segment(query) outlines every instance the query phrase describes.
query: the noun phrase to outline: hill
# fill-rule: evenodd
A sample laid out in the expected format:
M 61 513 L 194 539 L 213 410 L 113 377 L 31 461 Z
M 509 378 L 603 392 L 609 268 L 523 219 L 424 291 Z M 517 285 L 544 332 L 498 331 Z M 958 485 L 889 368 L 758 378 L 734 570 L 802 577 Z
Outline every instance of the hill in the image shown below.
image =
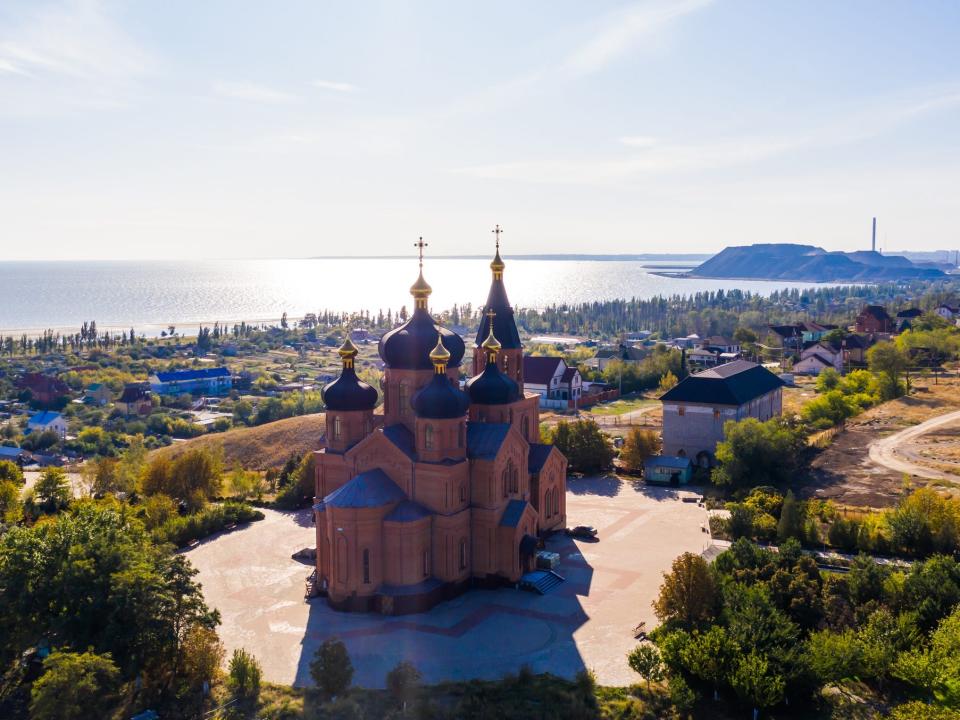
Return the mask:
M 222 446 L 227 468 L 238 462 L 244 469 L 259 470 L 282 466 L 291 455 L 299 456 L 308 451 L 320 449 L 322 437 L 325 431 L 325 414 L 313 414 L 285 419 L 254 427 L 239 427 L 225 432 L 205 435 L 156 450 L 153 454 L 162 454 L 174 458 L 192 448 Z
M 795 244 L 755 244 L 748 246 L 735 246 L 727 248 L 691 271 L 690 277 L 780 280 L 815 282 L 850 281 L 871 282 L 940 277 L 944 274 L 938 269 L 918 266 L 902 256 L 887 256 L 873 251 L 829 252 L 815 246 Z

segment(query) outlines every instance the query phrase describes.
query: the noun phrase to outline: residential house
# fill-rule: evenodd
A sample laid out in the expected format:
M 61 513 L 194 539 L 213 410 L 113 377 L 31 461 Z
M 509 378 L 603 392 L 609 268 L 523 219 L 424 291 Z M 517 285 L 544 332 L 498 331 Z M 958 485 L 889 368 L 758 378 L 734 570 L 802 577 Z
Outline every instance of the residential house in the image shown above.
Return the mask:
M 800 355 L 800 359 L 793 365 L 793 373 L 804 375 L 818 375 L 828 367 L 842 373 L 844 366 L 844 355 L 842 347 L 832 343 L 821 341 L 817 342 L 806 343 Z
M 781 415 L 783 380 L 762 366 L 745 360 L 739 360 L 688 376 L 660 397 L 663 407 L 663 455 L 692 458 L 701 467 L 713 466 L 716 444 L 724 439 L 724 424 L 729 421 L 738 421 L 751 417 L 763 421 Z
M 896 316 L 896 325 L 897 331 L 902 332 L 910 328 L 915 320 L 922 316 L 923 312 L 918 308 L 913 307 L 898 312 Z
M 952 321 L 955 319 L 960 318 L 960 307 L 957 307 L 946 304 L 942 304 L 936 308 L 934 312 L 945 320 Z
M 207 368 L 158 372 L 150 376 L 149 381 L 150 387 L 153 392 L 162 395 L 201 394 L 220 395 L 228 393 L 232 387 L 232 376 L 226 367 Z
M 42 411 L 36 413 L 30 417 L 27 426 L 27 432 L 31 433 L 35 432 L 39 433 L 47 431 L 52 431 L 56 433 L 60 439 L 65 439 L 67 431 L 67 423 L 64 417 L 60 413 L 51 411 Z
M 6 461 L 13 462 L 22 467 L 31 462 L 31 455 L 27 451 L 17 447 L 0 446 L 0 461 Z
M 702 368 L 713 367 L 720 364 L 720 353 L 701 347 L 686 352 L 686 359 L 688 364 L 692 367 L 697 367 Z
M 561 357 L 541 357 L 523 356 L 523 376 L 525 388 L 540 395 L 540 407 L 576 407 L 580 400 L 582 388 L 582 380 L 577 368 L 568 366 Z
M 721 353 L 726 353 L 737 354 L 741 352 L 741 346 L 739 342 L 730 339 L 723 336 L 716 335 L 700 340 L 695 343 L 695 347 L 708 349 Z
M 144 415 L 148 414 L 152 411 L 153 405 L 149 390 L 141 384 L 130 384 L 125 387 L 121 395 L 115 404 L 115 408 L 123 414 L 127 416 Z
M 84 403 L 105 406 L 111 402 L 113 395 L 109 388 L 104 383 L 93 383 L 86 387 L 83 399 Z
M 52 405 L 69 395 L 70 389 L 63 381 L 56 377 L 39 373 L 27 373 L 18 379 L 17 386 L 20 390 L 28 390 L 33 401 L 45 405 Z
M 883 306 L 879 305 L 866 305 L 858 315 L 855 322 L 855 331 L 858 333 L 891 333 L 895 328 L 896 323 Z
M 618 360 L 629 363 L 634 363 L 642 361 L 648 354 L 644 349 L 622 343 L 617 347 L 608 347 L 598 348 L 590 365 L 595 367 L 602 372 L 613 360 Z
M 845 351 L 845 356 L 844 360 L 847 365 L 864 365 L 867 360 L 866 356 L 867 350 L 876 343 L 876 337 L 873 335 L 865 335 L 849 334 L 841 341 Z

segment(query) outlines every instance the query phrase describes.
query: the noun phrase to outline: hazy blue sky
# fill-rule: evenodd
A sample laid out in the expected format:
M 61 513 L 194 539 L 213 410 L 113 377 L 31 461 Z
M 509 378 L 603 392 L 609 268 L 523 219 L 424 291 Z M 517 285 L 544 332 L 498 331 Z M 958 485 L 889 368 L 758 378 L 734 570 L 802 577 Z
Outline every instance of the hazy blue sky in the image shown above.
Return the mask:
M 262 2 L 174 0 L 143 2 L 4 0 L 0 4 L 0 253 L 3 258 L 233 257 L 406 252 L 421 233 L 436 253 L 486 252 L 493 223 L 504 225 L 507 252 L 655 252 L 715 250 L 729 244 L 787 240 L 846 250 L 869 245 L 870 216 L 878 215 L 880 242 L 890 249 L 955 248 L 960 239 L 960 2 L 874 0 L 581 2 Z

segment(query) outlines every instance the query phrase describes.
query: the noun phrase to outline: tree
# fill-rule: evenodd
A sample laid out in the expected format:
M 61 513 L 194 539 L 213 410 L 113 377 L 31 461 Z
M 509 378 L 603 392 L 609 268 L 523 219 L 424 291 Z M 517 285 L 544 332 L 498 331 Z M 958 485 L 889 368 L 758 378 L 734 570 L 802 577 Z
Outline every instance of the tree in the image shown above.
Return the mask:
M 59 467 L 48 467 L 41 475 L 34 487 L 34 492 L 41 505 L 46 512 L 54 512 L 67 506 L 70 502 L 71 492 L 65 471 Z
M 803 515 L 799 505 L 792 491 L 789 489 L 782 503 L 780 516 L 777 527 L 777 537 L 778 541 L 783 542 L 789 538 L 802 539 L 803 535 Z
M 0 481 L 9 481 L 19 486 L 24 485 L 25 479 L 22 469 L 16 463 L 3 459 L 0 463 Z
M 386 685 L 390 694 L 402 708 L 406 708 L 408 702 L 414 700 L 419 692 L 421 681 L 421 675 L 414 665 L 408 661 L 401 661 L 386 675 Z
M 616 453 L 609 439 L 601 430 L 594 420 L 584 419 L 573 422 L 559 421 L 551 436 L 553 444 L 566 456 L 571 471 L 586 473 L 599 471 L 609 467 Z
M 681 675 L 677 674 L 669 675 L 668 682 L 669 697 L 672 705 L 681 712 L 688 712 L 693 709 L 697 701 L 697 694 L 684 679 Z
M 233 692 L 237 697 L 247 699 L 256 699 L 259 695 L 262 671 L 259 662 L 243 648 L 235 649 L 229 664 L 229 684 Z
M 214 629 L 194 624 L 187 632 L 182 644 L 183 666 L 182 678 L 189 687 L 195 687 L 205 682 L 211 683 L 219 676 L 225 653 L 223 645 Z
M 643 470 L 645 461 L 650 457 L 658 453 L 660 445 L 659 437 L 654 431 L 636 427 L 631 428 L 625 439 L 624 444 L 620 452 L 620 461 L 625 468 L 631 471 L 637 472 Z
M 713 625 L 705 633 L 693 632 L 689 642 L 681 648 L 680 658 L 686 668 L 694 675 L 710 683 L 714 689 L 714 700 L 718 699 L 720 686 L 730 674 L 734 663 L 740 655 L 740 648 L 729 636 L 725 629 L 719 625 Z
M 664 393 L 678 384 L 678 378 L 672 371 L 668 370 L 665 374 L 661 376 L 658 386 L 659 392 Z
M 8 480 L 0 480 L 0 524 L 14 525 L 22 519 L 23 513 L 23 508 L 20 499 L 20 487 L 12 481 Z
M 91 652 L 77 653 L 56 651 L 43 661 L 43 673 L 31 688 L 30 714 L 31 720 L 82 720 L 93 717 L 108 717 L 114 702 L 120 672 L 109 654 L 99 655 Z
M 171 461 L 166 455 L 155 456 L 145 468 L 143 480 L 143 490 L 145 494 L 163 493 L 179 500 L 185 501 L 192 510 L 199 509 L 209 500 L 217 496 L 220 490 L 222 469 L 222 448 L 195 448 L 185 452 Z
M 806 644 L 806 650 L 809 667 L 820 682 L 825 685 L 835 685 L 844 680 L 856 677 L 860 674 L 862 666 L 862 646 L 856 634 L 852 630 L 848 629 L 838 633 L 827 629 L 810 634 Z
M 877 343 L 867 351 L 867 360 L 869 369 L 883 378 L 880 388 L 882 399 L 887 400 L 902 396 L 905 390 L 900 380 L 901 375 L 909 368 L 909 356 L 893 342 L 884 341 Z
M 664 678 L 664 669 L 660 654 L 655 645 L 648 643 L 642 643 L 628 654 L 628 665 L 636 672 L 645 679 L 648 692 L 652 681 L 659 682 Z
M 744 700 L 750 703 L 754 709 L 754 719 L 758 714 L 758 709 L 763 709 L 774 705 L 781 701 L 784 695 L 785 687 L 785 681 L 781 675 L 772 673 L 767 659 L 755 652 L 751 652 L 740 660 L 730 678 L 731 685 L 736 693 Z
M 664 573 L 664 581 L 660 588 L 659 595 L 653 606 L 657 617 L 664 622 L 672 620 L 688 626 L 698 622 L 711 620 L 714 616 L 717 602 L 717 590 L 708 564 L 702 556 L 687 552 L 676 558 L 669 573 Z
M 346 648 L 343 642 L 335 638 L 328 638 L 318 647 L 310 666 L 310 673 L 324 697 L 328 700 L 346 691 L 351 685 L 354 670 Z
M 728 421 L 724 426 L 725 440 L 717 444 L 715 456 L 719 464 L 712 472 L 711 479 L 715 484 L 742 487 L 764 485 L 777 485 L 790 479 L 799 465 L 805 448 L 805 439 L 800 431 L 792 427 L 780 417 L 763 422 L 751 417 L 740 421 Z

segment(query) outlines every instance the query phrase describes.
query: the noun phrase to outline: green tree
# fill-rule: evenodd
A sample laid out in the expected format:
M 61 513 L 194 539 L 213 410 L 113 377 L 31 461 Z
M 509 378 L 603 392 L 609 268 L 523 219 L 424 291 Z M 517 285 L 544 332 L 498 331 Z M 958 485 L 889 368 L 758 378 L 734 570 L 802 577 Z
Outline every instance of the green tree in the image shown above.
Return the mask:
M 223 458 L 222 447 L 213 449 L 207 448 L 190 449 L 172 460 L 165 455 L 160 455 L 153 458 L 146 467 L 143 478 L 143 490 L 145 494 L 163 493 L 179 500 L 185 501 L 192 510 L 200 509 L 209 500 L 217 496 L 220 490 Z
M 660 442 L 658 435 L 654 431 L 635 427 L 628 432 L 619 456 L 621 464 L 627 469 L 634 472 L 643 471 L 645 461 L 659 452 Z
M 822 630 L 811 634 L 807 640 L 806 649 L 809 667 L 822 685 L 836 685 L 845 680 L 859 676 L 862 669 L 862 646 L 855 632 L 849 629 L 840 632 Z
M 888 400 L 901 396 L 905 390 L 900 378 L 909 366 L 909 358 L 906 352 L 900 349 L 894 342 L 883 341 L 877 343 L 867 351 L 868 366 L 871 371 L 882 376 L 885 382 L 881 382 L 881 395 L 884 400 Z
M 681 649 L 681 660 L 690 673 L 711 684 L 714 690 L 714 700 L 718 700 L 720 684 L 724 683 L 732 670 L 734 663 L 740 655 L 740 648 L 729 636 L 724 627 L 715 624 L 703 633 L 695 632 L 691 635 L 690 642 Z
M 805 448 L 805 441 L 802 433 L 779 417 L 763 422 L 752 417 L 738 422 L 728 421 L 724 426 L 725 440 L 717 444 L 715 456 L 719 464 L 712 472 L 712 480 L 715 484 L 742 487 L 765 485 L 776 485 L 790 480 L 800 464 Z
M 354 670 L 347 649 L 343 642 L 335 638 L 328 638 L 318 647 L 310 666 L 311 676 L 323 695 L 328 700 L 345 692 L 351 686 Z
M 609 439 L 594 420 L 582 419 L 574 422 L 560 421 L 554 430 L 551 437 L 553 443 L 567 458 L 570 470 L 576 472 L 588 473 L 600 471 L 609 467 L 616 453 Z
M 235 649 L 229 664 L 228 674 L 230 687 L 235 696 L 245 699 L 255 699 L 259 696 L 262 671 L 259 663 L 252 654 L 248 653 L 244 648 Z
M 69 504 L 71 496 L 70 486 L 65 472 L 62 468 L 50 466 L 43 472 L 34 487 L 34 492 L 42 507 L 47 512 L 55 512 L 65 507 Z
M 745 701 L 750 703 L 756 711 L 770 707 L 778 703 L 783 699 L 785 690 L 785 682 L 782 676 L 773 672 L 767 659 L 761 655 L 753 652 L 740 659 L 730 678 L 730 683 L 735 692 Z
M 23 513 L 23 508 L 20 498 L 20 487 L 12 481 L 3 479 L 0 483 L 0 524 L 13 525 L 17 523 L 22 519 Z
M 119 677 L 119 672 L 110 655 L 98 655 L 91 652 L 77 653 L 56 651 L 43 661 L 43 673 L 31 688 L 30 714 L 31 720 L 85 720 L 89 718 L 108 717 L 114 704 Z
M 715 614 L 717 599 L 717 590 L 708 564 L 702 556 L 687 552 L 674 559 L 670 573 L 664 573 L 664 581 L 660 588 L 657 600 L 653 604 L 654 610 L 658 618 L 664 622 L 672 620 L 687 626 L 700 622 L 711 620 Z
M 646 681 L 648 693 L 650 689 L 651 682 L 660 682 L 664 677 L 664 668 L 660 654 L 655 645 L 648 643 L 642 643 L 628 654 L 628 665 Z
M 22 469 L 16 463 L 3 459 L 0 463 L 0 481 L 9 481 L 19 486 L 24 485 L 25 479 Z
M 782 504 L 780 516 L 777 527 L 777 537 L 778 541 L 783 542 L 790 538 L 802 539 L 803 535 L 804 518 L 799 505 L 792 491 L 788 490 Z
M 390 694 L 398 704 L 405 709 L 408 703 L 415 700 L 420 691 L 421 675 L 414 665 L 408 661 L 401 661 L 386 675 L 386 687 Z
M 664 393 L 678 384 L 678 378 L 672 371 L 668 370 L 660 379 L 658 386 L 658 392 Z

